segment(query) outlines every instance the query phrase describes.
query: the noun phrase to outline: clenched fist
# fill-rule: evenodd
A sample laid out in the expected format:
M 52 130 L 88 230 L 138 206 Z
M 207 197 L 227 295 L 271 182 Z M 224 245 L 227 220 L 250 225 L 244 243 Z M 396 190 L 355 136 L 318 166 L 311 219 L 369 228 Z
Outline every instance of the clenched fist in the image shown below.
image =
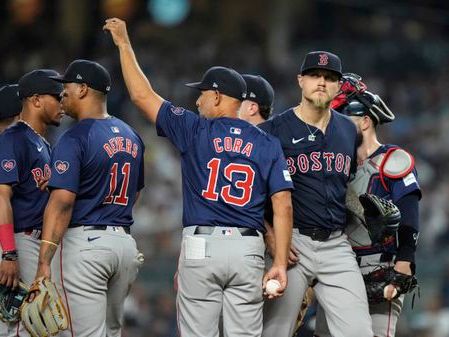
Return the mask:
M 128 35 L 125 21 L 122 20 L 117 18 L 110 18 L 105 21 L 105 25 L 103 26 L 103 30 L 108 31 L 111 33 L 114 42 L 117 47 L 125 46 L 130 45 L 130 41 Z

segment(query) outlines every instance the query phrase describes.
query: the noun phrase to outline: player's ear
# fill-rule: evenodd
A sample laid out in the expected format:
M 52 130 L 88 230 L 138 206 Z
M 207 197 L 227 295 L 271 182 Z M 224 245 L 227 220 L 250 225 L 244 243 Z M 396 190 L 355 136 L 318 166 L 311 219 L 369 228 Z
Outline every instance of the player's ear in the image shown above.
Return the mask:
M 85 83 L 81 83 L 83 84 L 79 84 L 79 88 L 78 95 L 80 99 L 84 98 L 88 93 L 89 88 L 88 87 Z
M 251 116 L 255 116 L 258 112 L 259 114 L 259 107 L 257 103 L 253 102 L 250 103 L 249 111 Z
M 298 84 L 301 89 L 303 88 L 303 84 L 301 83 L 303 83 L 303 79 L 302 75 L 298 74 L 297 76 Z
M 219 91 L 215 90 L 215 92 L 214 105 L 217 106 L 219 105 L 222 99 L 221 95 Z
M 366 115 L 362 117 L 361 124 L 361 129 L 364 131 L 368 129 L 371 125 L 375 125 L 374 124 L 370 117 Z
M 40 96 L 37 94 L 34 95 L 27 98 L 31 103 L 34 107 L 38 108 L 41 107 L 42 102 L 41 104 Z

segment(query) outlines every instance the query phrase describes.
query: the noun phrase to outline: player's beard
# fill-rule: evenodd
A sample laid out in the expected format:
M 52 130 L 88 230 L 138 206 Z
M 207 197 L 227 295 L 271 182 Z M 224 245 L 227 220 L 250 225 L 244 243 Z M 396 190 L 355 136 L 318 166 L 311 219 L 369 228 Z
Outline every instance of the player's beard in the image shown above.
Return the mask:
M 304 98 L 316 108 L 319 109 L 328 109 L 332 100 L 332 99 L 321 97 L 315 98 L 317 99 L 306 97 Z
M 52 109 L 47 109 L 45 106 L 44 109 L 44 117 L 42 117 L 46 120 L 45 124 L 54 126 L 58 127 L 60 124 L 60 114 L 59 110 L 58 112 L 52 111 Z
M 62 117 L 59 116 L 59 113 L 57 117 L 51 119 L 50 121 L 50 125 L 58 127 L 59 126 L 60 126 L 61 121 Z

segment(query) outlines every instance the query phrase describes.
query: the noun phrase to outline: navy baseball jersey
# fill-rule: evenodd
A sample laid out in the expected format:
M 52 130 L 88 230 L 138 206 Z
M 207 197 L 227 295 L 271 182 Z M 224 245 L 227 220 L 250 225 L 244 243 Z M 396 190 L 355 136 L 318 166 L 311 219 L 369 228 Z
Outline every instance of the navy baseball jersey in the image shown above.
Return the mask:
M 315 228 L 320 227 L 332 230 L 344 229 L 346 216 L 345 197 L 348 183 L 350 176 L 355 170 L 356 160 L 357 131 L 355 126 L 349 118 L 331 109 L 331 116 L 325 134 L 311 125 L 307 126 L 303 121 L 296 116 L 292 108 L 259 125 L 260 128 L 279 138 L 286 158 L 289 172 L 293 179 L 295 190 L 292 196 L 294 217 L 294 228 Z
M 13 211 L 14 225 L 14 232 L 20 232 L 31 229 L 38 229 L 42 228 L 43 214 L 49 196 L 47 192 L 41 191 L 38 186 L 38 182 L 43 178 L 49 178 L 50 174 L 50 147 L 48 143 L 25 123 L 20 122 L 5 130 L 0 136 L 0 184 L 7 184 L 12 186 L 13 192 L 11 203 Z
M 128 125 L 119 119 L 113 117 L 105 119 L 83 119 L 63 134 L 56 145 L 52 154 L 51 166 L 52 176 L 49 183 L 49 188 L 65 189 L 77 194 L 72 216 L 71 225 L 79 224 L 88 225 L 102 225 L 127 226 L 133 224 L 132 210 L 137 194 L 144 186 L 143 158 L 144 150 L 144 144 L 135 131 Z
M 229 226 L 253 228 L 265 232 L 263 217 L 265 200 L 274 193 L 293 188 L 292 182 L 287 170 L 285 158 L 278 140 L 243 120 L 228 118 L 205 119 L 190 111 L 174 106 L 169 102 L 164 102 L 159 112 L 156 122 L 158 134 L 169 138 L 182 155 L 183 203 L 183 226 L 198 225 Z

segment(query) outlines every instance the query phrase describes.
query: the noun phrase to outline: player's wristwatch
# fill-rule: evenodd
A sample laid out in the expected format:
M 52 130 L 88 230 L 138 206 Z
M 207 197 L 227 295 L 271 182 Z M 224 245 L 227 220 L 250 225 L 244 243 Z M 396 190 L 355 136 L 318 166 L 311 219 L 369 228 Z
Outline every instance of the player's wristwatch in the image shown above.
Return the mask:
M 2 253 L 2 260 L 9 261 L 17 261 L 18 258 L 18 254 L 16 250 L 12 250 L 14 251 L 7 251 Z

